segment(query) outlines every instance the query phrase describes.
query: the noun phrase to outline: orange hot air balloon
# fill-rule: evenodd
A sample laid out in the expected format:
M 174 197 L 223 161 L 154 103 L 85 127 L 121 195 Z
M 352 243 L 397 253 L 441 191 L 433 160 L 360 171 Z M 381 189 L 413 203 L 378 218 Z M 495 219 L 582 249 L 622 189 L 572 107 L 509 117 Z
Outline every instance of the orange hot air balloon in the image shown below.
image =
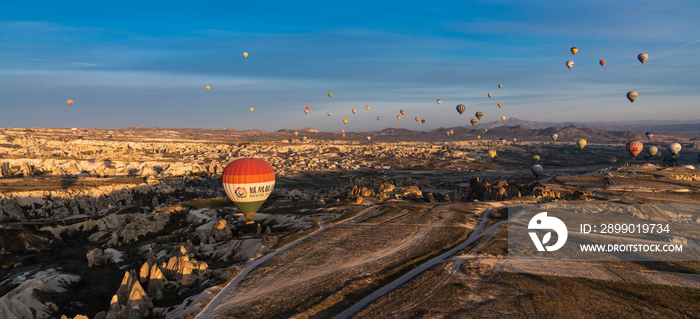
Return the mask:
M 633 159 L 636 159 L 636 156 L 642 151 L 644 147 L 642 143 L 639 141 L 628 141 L 625 145 L 625 149 L 627 150 L 630 155 L 632 155 Z
M 352 112 L 354 114 L 356 114 L 357 110 L 355 109 L 353 109 Z
M 502 84 L 498 84 L 499 89 L 503 87 L 503 85 Z
M 572 47 L 570 50 L 573 55 L 575 55 L 577 53 L 578 49 L 577 47 Z
M 421 119 L 419 117 L 415 117 L 415 121 L 417 122 Z
M 306 106 L 306 110 L 310 110 L 310 106 Z
M 207 86 L 205 87 L 208 92 L 210 90 L 210 86 Z
M 304 110 L 304 113 L 307 114 L 308 114 L 309 110 Z
M 370 105 L 366 105 L 366 109 L 369 110 L 370 110 Z
M 69 100 L 71 99 L 67 100 L 67 103 L 70 105 L 68 106 L 72 106 L 73 102 L 73 100 Z
M 275 173 L 271 165 L 262 159 L 250 158 L 242 158 L 229 163 L 224 170 L 222 176 L 223 187 L 228 196 L 243 213 L 247 220 L 247 224 L 253 224 L 252 217 L 262 205 L 271 193 L 274 187 L 275 181 Z
M 400 111 L 401 115 L 405 115 L 406 112 L 403 110 Z
M 506 117 L 504 116 L 501 117 L 502 121 L 505 121 Z
M 330 116 L 331 116 L 331 112 L 328 112 L 327 115 Z
M 603 59 L 599 61 L 599 64 L 602 66 L 600 67 L 604 67 L 605 63 L 606 65 L 606 60 Z
M 245 58 L 247 58 L 248 54 L 247 52 L 243 52 L 244 59 Z
M 254 108 L 251 108 L 249 109 L 251 113 L 254 111 Z
M 490 99 L 492 97 L 492 93 L 488 93 L 487 95 Z
M 399 121 L 401 119 L 401 115 L 398 115 L 397 118 Z

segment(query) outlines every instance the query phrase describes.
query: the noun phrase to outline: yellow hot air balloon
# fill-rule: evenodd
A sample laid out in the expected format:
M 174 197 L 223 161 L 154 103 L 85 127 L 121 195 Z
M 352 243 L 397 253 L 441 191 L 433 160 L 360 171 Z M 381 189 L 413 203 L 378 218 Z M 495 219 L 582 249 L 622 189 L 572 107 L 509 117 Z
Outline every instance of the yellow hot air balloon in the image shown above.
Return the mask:
M 349 122 L 348 121 L 347 119 L 344 119 L 343 122 L 345 125 Z
M 298 132 L 296 130 L 294 133 L 295 136 L 298 136 Z
M 577 53 L 578 49 L 577 47 L 572 47 L 570 50 L 573 55 L 575 55 Z
M 585 139 L 579 139 L 577 142 L 577 144 L 581 150 L 586 146 L 587 142 Z
M 244 59 L 245 58 L 247 58 L 248 54 L 247 52 L 243 52 Z
M 498 103 L 498 107 L 501 108 L 502 107 L 502 103 Z
M 328 93 L 329 98 L 332 98 L 333 93 Z
M 249 109 L 251 113 L 254 111 L 254 108 L 251 108 Z
M 210 86 L 207 86 L 205 87 L 208 92 L 210 90 Z
M 492 97 L 492 93 L 489 93 L 487 94 L 490 99 Z
M 496 155 L 497 154 L 495 150 L 491 149 L 488 151 L 488 155 L 493 159 Z
M 366 105 L 366 109 L 369 110 L 370 110 L 370 105 Z
M 505 116 L 501 116 L 501 120 L 504 121 L 505 121 L 506 117 Z

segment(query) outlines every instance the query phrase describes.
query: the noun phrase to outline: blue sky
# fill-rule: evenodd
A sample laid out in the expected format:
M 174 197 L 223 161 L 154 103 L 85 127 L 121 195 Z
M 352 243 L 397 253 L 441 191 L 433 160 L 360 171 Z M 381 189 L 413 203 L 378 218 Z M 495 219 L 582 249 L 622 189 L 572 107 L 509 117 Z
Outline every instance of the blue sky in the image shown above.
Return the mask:
M 0 7 L 0 127 L 76 127 L 113 128 L 135 126 L 224 128 L 273 130 L 309 127 L 327 131 L 365 131 L 396 127 L 424 130 L 468 124 L 476 110 L 484 113 L 483 121 L 494 121 L 502 116 L 541 121 L 647 120 L 652 119 L 700 119 L 700 58 L 700 3 L 693 1 L 454 1 L 338 2 L 332 1 L 204 2 L 114 2 L 4 1 Z M 624 96 L 630 89 L 640 93 L 633 105 Z M 643 51 L 651 56 L 644 66 L 635 59 Z M 459 103 L 467 105 L 467 111 L 461 118 L 454 108 Z M 416 116 L 428 120 L 424 126 L 413 121 Z M 568 50 L 573 45 L 580 49 L 574 57 Z M 576 63 L 571 71 L 564 64 L 570 59 Z M 407 112 L 402 120 L 395 119 L 401 109 Z M 308 116 L 302 112 L 306 104 L 312 107 Z M 600 59 L 607 59 L 604 69 L 597 64 Z

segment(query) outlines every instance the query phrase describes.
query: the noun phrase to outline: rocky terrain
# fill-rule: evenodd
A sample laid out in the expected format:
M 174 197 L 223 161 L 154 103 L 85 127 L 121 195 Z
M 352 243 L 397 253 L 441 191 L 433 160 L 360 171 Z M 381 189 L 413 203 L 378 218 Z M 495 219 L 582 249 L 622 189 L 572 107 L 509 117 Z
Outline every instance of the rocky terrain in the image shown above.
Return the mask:
M 492 313 L 519 317 L 564 316 L 557 305 L 564 304 L 583 315 L 585 306 L 604 300 L 598 309 L 599 317 L 627 313 L 614 307 L 615 303 L 641 303 L 635 310 L 638 316 L 692 317 L 698 310 L 700 264 L 693 262 L 541 264 L 507 263 L 505 207 L 517 203 L 699 203 L 700 174 L 689 168 L 667 167 L 660 158 L 632 160 L 623 147 L 626 139 L 642 139 L 641 134 L 569 127 L 544 129 L 502 126 L 486 133 L 457 127 L 445 143 L 444 131 L 410 132 L 403 130 L 338 134 L 305 130 L 276 132 L 221 130 L 131 128 L 112 130 L 81 129 L 77 134 L 64 129 L 0 129 L 0 318 L 95 318 L 102 319 L 247 317 L 341 318 L 414 317 L 481 317 Z M 240 156 L 266 159 L 276 171 L 276 189 L 249 224 L 223 192 L 220 175 L 227 164 Z M 679 165 L 693 164 L 700 150 L 691 140 L 673 136 L 662 136 L 646 144 L 662 146 L 670 140 L 683 142 Z M 546 174 L 536 177 L 530 172 L 531 155 L 539 154 Z M 582 151 L 572 143 L 581 137 L 590 141 Z M 554 143 L 548 137 L 556 131 L 562 138 Z M 607 161 L 612 155 L 620 159 L 615 166 Z M 491 148 L 498 152 L 492 160 L 486 152 Z M 496 142 L 499 137 L 509 138 L 507 143 Z M 615 185 L 604 184 L 612 177 Z M 371 145 L 364 137 L 372 135 Z

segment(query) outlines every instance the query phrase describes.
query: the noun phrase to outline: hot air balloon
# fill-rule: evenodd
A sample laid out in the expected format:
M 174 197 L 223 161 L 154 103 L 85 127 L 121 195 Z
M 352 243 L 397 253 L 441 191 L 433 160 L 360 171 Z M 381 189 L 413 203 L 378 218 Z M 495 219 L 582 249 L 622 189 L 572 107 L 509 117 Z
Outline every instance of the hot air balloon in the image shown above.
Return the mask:
M 417 122 L 421 119 L 419 117 L 415 117 L 415 121 Z
M 329 98 L 332 98 L 333 93 L 328 93 Z
M 441 103 L 441 99 L 437 99 L 437 104 L 440 105 Z
M 247 52 L 243 52 L 243 54 L 241 54 L 245 57 L 243 58 L 247 58 L 248 54 Z
M 577 53 L 578 49 L 577 47 L 572 47 L 570 50 L 573 55 L 575 55 Z
M 392 130 L 391 128 L 390 133 L 393 134 L 394 132 L 393 128 Z
M 343 122 L 345 125 L 349 122 L 348 121 L 347 119 L 344 119 Z
M 606 60 L 603 59 L 599 61 L 599 64 L 602 66 L 600 67 L 604 67 L 605 63 L 606 65 Z
M 78 131 L 78 129 L 76 128 L 71 128 L 71 132 L 73 133 L 77 133 Z
M 505 121 L 506 117 L 505 116 L 501 116 L 502 121 Z
M 344 129 L 341 129 L 341 133 L 345 134 L 343 133 L 345 133 Z
M 586 145 L 587 143 L 588 142 L 584 139 L 579 139 L 577 142 L 578 147 L 582 150 Z
M 207 86 L 205 87 L 208 92 L 210 90 L 210 86 Z
M 632 155 L 633 159 L 636 159 L 636 156 L 642 151 L 644 147 L 642 143 L 638 141 L 628 141 L 625 145 L 625 149 L 627 150 L 630 155 Z
M 344 132 L 342 135 L 343 139 L 345 136 Z
M 251 108 L 249 109 L 251 113 L 254 111 L 254 108 Z
M 399 121 L 401 119 L 401 115 L 398 115 L 397 118 Z
M 405 115 L 406 112 L 404 110 L 400 110 L 401 115 Z
M 496 151 L 492 149 L 491 149 L 488 151 L 488 155 L 493 159 L 496 155 Z
M 500 142 L 505 144 L 507 140 L 506 139 L 502 137 L 501 139 L 500 137 Z
M 538 164 L 536 164 L 531 167 L 531 169 L 532 173 L 537 177 L 543 175 L 544 171 L 542 166 Z
M 571 69 L 574 64 L 575 63 L 571 60 L 567 60 L 569 61 L 566 61 L 566 66 L 569 68 L 567 69 Z
M 485 127 L 484 132 L 487 132 L 489 130 L 486 128 Z
M 681 148 L 681 144 L 680 144 L 676 142 L 672 142 L 667 145 L 667 148 L 669 151 L 674 157 L 680 152 Z
M 502 107 L 502 103 L 498 103 L 498 107 L 501 108 Z
M 275 173 L 272 167 L 265 161 L 261 159 L 251 158 L 242 158 L 229 163 L 224 170 L 222 176 L 223 187 L 228 196 L 243 213 L 247 220 L 246 224 L 253 224 L 252 217 L 265 201 L 271 193 L 274 187 L 275 181 Z
M 298 132 L 295 131 L 294 134 L 296 136 L 298 136 Z
M 640 61 L 643 65 L 648 58 L 648 55 L 645 53 L 640 53 L 637 58 L 638 58 L 639 62 Z
M 73 100 L 69 100 L 71 99 L 67 100 L 67 104 L 69 104 L 69 106 L 72 106 L 73 102 Z
M 425 124 L 426 120 L 424 119 L 421 120 L 422 124 Z
M 372 139 L 371 138 L 370 136 L 367 136 L 367 139 L 368 141 Z
M 540 156 L 538 155 L 533 155 L 531 159 L 532 159 L 533 163 L 536 164 L 540 161 Z
M 306 108 L 306 110 L 310 110 L 310 106 L 306 106 L 305 110 Z
M 617 158 L 613 156 L 614 157 L 610 157 L 609 160 L 612 164 L 615 164 L 617 160 Z
M 305 136 L 303 136 L 302 140 L 306 141 L 307 139 L 307 137 Z
M 370 110 L 370 105 L 366 105 L 366 110 Z
M 490 99 L 492 97 L 492 93 L 488 93 L 487 95 Z
M 652 157 L 655 156 L 658 152 L 658 148 L 655 146 L 651 146 L 647 149 L 647 153 Z
M 629 91 L 626 96 L 627 96 L 628 100 L 632 103 L 637 99 L 638 95 L 638 93 L 634 91 Z
M 498 87 L 499 89 L 503 87 L 503 85 L 502 84 L 498 84 Z
M 475 126 L 477 124 L 478 120 L 474 119 L 470 119 L 472 120 L 470 121 L 473 126 Z
M 553 141 L 556 141 L 558 137 L 558 134 L 557 133 L 553 133 L 551 137 Z
M 451 130 L 449 131 L 450 135 L 453 135 L 455 133 L 453 132 L 455 131 Z
M 456 109 L 459 113 L 461 115 L 465 112 L 466 108 L 466 106 L 462 104 L 458 104 L 460 105 L 457 105 Z
M 479 111 L 475 113 L 475 115 L 479 121 L 483 116 L 483 113 Z
M 650 140 L 651 140 L 654 134 L 651 132 L 646 132 L 645 134 L 649 141 Z
M 328 112 L 327 115 L 330 116 L 331 116 L 331 112 Z
M 376 120 L 377 119 L 378 122 L 380 120 L 380 116 L 377 116 Z
M 307 114 L 308 114 L 309 110 L 304 110 L 304 113 Z
M 356 109 L 353 109 L 352 112 L 354 114 L 356 114 L 357 110 L 356 112 Z
M 480 140 L 480 135 L 477 135 L 477 139 Z
M 444 133 L 447 135 L 445 136 L 450 136 L 450 132 L 448 131 Z

